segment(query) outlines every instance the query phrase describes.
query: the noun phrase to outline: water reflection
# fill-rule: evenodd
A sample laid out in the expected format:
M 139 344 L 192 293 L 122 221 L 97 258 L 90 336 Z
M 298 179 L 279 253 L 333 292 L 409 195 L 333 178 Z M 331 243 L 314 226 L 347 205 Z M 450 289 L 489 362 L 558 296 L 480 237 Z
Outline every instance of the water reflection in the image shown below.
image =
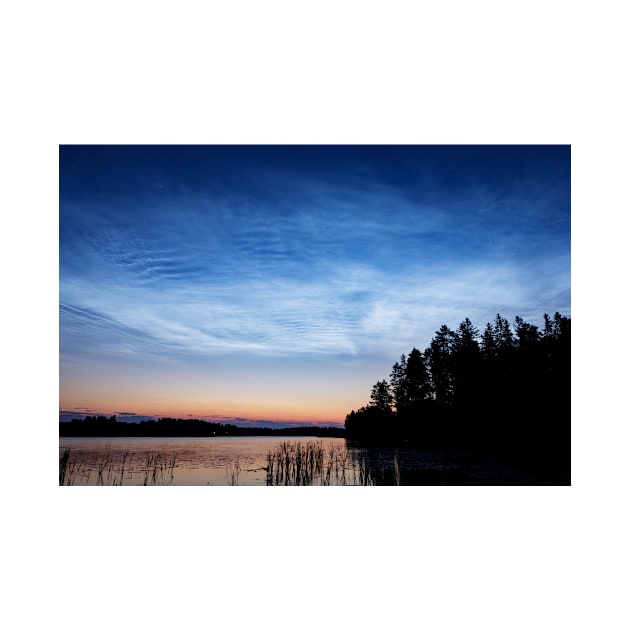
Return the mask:
M 220 437 L 216 438 L 64 438 L 60 439 L 60 485 L 312 485 L 396 485 L 400 483 L 400 477 L 397 452 L 351 447 L 341 438 Z
M 173 438 L 60 438 L 60 485 L 267 485 L 267 455 L 280 444 L 300 442 L 304 443 L 317 442 L 327 449 L 332 442 L 345 449 L 345 440 L 341 438 L 262 437 Z
M 391 448 L 364 448 L 340 438 L 264 437 L 166 438 L 60 438 L 60 485 L 156 485 L 165 486 L 222 485 L 322 486 L 411 485 L 517 485 L 570 483 L 567 474 L 540 467 L 522 466 L 493 454 L 473 452 L 433 451 Z

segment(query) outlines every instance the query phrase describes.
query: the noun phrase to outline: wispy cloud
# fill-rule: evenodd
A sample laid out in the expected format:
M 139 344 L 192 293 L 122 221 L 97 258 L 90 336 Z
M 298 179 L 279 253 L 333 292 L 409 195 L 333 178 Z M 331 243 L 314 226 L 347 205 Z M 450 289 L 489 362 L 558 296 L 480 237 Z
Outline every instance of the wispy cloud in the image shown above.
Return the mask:
M 536 323 L 548 309 L 570 313 L 570 202 L 568 181 L 534 165 L 503 178 L 491 173 L 504 170 L 499 161 L 487 170 L 463 166 L 439 172 L 426 160 L 416 165 L 411 151 L 406 162 L 380 167 L 380 162 L 317 162 L 314 172 L 284 160 L 282 168 L 255 161 L 229 172 L 213 162 L 212 170 L 192 176 L 170 177 L 170 192 L 129 187 L 90 199 L 87 192 L 62 194 L 60 205 L 60 335 L 62 363 L 132 360 L 151 365 L 208 363 L 217 357 L 241 356 L 281 362 L 352 360 L 356 365 L 408 351 L 413 346 L 423 347 L 442 323 L 454 327 L 467 316 L 480 328 L 498 312 L 510 318 L 518 314 Z

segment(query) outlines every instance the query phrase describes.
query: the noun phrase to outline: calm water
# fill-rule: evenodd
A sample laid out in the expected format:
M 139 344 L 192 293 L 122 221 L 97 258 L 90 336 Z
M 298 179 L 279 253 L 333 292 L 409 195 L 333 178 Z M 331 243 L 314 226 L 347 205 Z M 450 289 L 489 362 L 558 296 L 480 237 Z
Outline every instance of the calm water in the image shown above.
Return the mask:
M 66 449 L 70 449 L 65 485 L 267 485 L 267 456 L 283 443 L 320 443 L 324 449 L 345 449 L 345 439 L 339 438 L 271 437 L 256 437 L 166 438 L 60 438 L 59 448 L 60 462 Z
M 210 438 L 60 438 L 59 448 L 60 466 L 60 485 L 177 485 L 181 486 L 214 485 L 490 485 L 570 484 L 568 473 L 497 460 L 496 456 L 477 452 L 423 451 L 409 449 L 361 448 L 350 444 L 343 438 L 275 437 L 214 437 Z

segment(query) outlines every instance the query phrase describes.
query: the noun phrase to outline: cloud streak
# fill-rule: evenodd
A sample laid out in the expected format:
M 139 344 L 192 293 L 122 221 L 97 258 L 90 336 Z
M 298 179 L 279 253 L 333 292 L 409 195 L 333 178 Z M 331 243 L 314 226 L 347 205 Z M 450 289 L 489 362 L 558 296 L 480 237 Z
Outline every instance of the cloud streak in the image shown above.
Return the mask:
M 386 149 L 370 152 L 370 159 L 347 159 L 330 150 L 328 160 L 306 160 L 304 152 L 276 151 L 266 163 L 262 149 L 249 154 L 244 146 L 241 161 L 232 147 L 229 169 L 211 160 L 213 167 L 204 172 L 197 162 L 161 178 L 157 168 L 151 169 L 151 180 L 168 182 L 167 191 L 143 184 L 143 177 L 112 173 L 112 181 L 133 181 L 107 192 L 102 176 L 65 183 L 60 194 L 60 338 L 62 367 L 80 363 L 96 373 L 99 362 L 136 361 L 150 371 L 153 365 L 205 365 L 237 355 L 254 362 L 353 364 L 367 371 L 369 362 L 390 360 L 414 346 L 425 347 L 441 323 L 454 327 L 467 316 L 480 328 L 498 312 L 510 318 L 518 314 L 537 323 L 543 312 L 558 310 L 570 316 L 570 197 L 565 152 L 545 154 L 539 169 L 525 158 L 513 174 L 500 159 L 485 157 L 484 169 L 454 154 L 449 174 L 428 163 L 426 149 L 415 163 L 413 150 L 405 151 L 398 168 Z

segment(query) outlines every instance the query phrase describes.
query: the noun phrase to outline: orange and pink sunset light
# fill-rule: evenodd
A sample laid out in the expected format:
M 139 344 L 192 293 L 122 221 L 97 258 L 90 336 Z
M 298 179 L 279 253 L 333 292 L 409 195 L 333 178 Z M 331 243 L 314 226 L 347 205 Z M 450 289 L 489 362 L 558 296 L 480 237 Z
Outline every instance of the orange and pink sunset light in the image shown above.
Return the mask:
M 468 316 L 480 329 L 499 312 L 539 324 L 544 311 L 570 315 L 570 146 L 305 146 L 88 146 L 60 146 L 60 419 L 66 420 L 92 413 L 112 415 L 131 421 L 149 417 L 197 418 L 238 424 L 295 423 L 342 425 L 347 413 L 365 404 L 373 382 L 388 376 L 391 364 L 414 347 L 425 347 L 442 323 L 454 327 Z

